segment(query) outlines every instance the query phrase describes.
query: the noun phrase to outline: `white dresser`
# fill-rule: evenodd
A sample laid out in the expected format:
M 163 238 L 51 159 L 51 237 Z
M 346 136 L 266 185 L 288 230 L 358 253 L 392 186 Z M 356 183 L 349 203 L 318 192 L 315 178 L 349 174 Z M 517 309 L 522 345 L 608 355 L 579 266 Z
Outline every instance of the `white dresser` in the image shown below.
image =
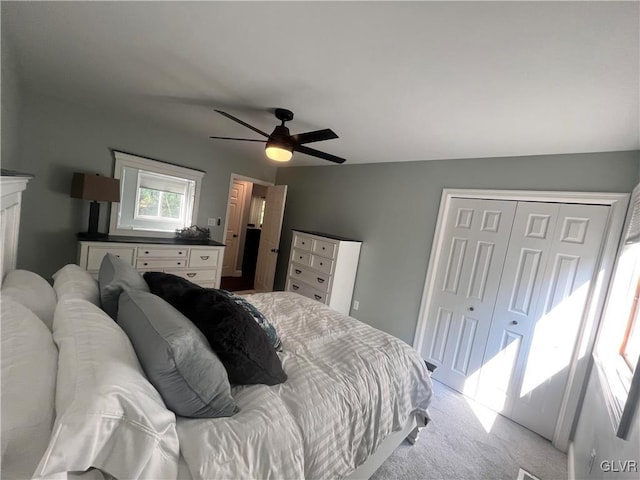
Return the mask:
M 286 286 L 286 290 L 295 292 L 323 303 L 342 313 L 349 314 L 355 281 L 360 251 L 362 242 L 318 232 L 294 230 L 291 249 Z
M 141 272 L 148 271 L 161 271 L 183 277 L 203 287 L 219 288 L 224 250 L 224 245 L 211 241 L 207 244 L 177 244 L 169 240 L 159 239 L 155 241 L 147 239 L 139 239 L 142 241 L 113 241 L 114 237 L 107 241 L 79 241 L 78 264 L 97 277 L 101 262 L 105 254 L 111 253 L 125 260 Z

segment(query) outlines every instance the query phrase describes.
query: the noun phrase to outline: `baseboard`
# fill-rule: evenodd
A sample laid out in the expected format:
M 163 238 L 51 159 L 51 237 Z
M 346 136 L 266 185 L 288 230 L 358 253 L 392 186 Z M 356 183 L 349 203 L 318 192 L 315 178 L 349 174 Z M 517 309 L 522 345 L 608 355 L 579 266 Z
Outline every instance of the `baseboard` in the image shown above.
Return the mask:
M 567 468 L 568 480 L 575 480 L 575 463 L 574 443 L 570 441 L 567 456 Z

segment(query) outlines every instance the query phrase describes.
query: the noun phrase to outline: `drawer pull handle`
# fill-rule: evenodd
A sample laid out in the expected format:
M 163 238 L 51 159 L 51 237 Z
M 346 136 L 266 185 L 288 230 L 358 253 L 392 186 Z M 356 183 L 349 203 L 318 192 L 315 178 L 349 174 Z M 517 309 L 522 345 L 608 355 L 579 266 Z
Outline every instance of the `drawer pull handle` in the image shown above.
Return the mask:
M 146 262 L 145 261 L 144 266 L 147 266 L 149 264 Z
M 321 300 L 322 297 L 320 295 L 314 294 L 314 298 L 317 300 Z
M 178 255 L 183 255 L 183 253 L 184 252 L 180 251 L 179 250 Z
M 209 258 L 209 256 L 208 255 L 204 256 L 202 255 L 199 257 L 203 260 L 208 260 Z
M 303 256 L 299 256 L 299 259 L 303 259 Z
M 319 266 L 323 266 L 323 262 L 318 263 L 321 265 Z
M 185 274 L 187 275 L 187 276 L 191 278 L 196 276 L 196 273 L 194 272 L 190 272 Z
M 299 286 L 297 285 L 292 285 L 293 290 L 298 290 L 299 288 Z
M 297 274 L 301 274 L 302 272 L 301 270 L 297 269 L 295 269 L 295 273 Z
M 317 281 L 322 284 L 323 282 L 324 284 L 325 279 L 321 278 L 322 277 L 317 277 Z
M 145 254 L 149 254 L 149 251 L 145 251 Z
M 182 265 L 182 262 L 177 262 L 178 267 L 180 265 Z
M 325 250 L 325 247 L 323 245 L 322 250 Z

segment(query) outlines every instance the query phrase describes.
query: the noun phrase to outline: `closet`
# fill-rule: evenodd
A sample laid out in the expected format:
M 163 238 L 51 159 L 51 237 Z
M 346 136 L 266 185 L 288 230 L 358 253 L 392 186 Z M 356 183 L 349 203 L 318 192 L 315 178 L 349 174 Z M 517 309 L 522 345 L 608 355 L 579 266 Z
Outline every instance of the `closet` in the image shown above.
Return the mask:
M 495 410 L 549 439 L 553 439 L 561 409 L 566 408 L 565 394 L 571 378 L 575 376 L 578 348 L 585 326 L 584 320 L 600 272 L 602 253 L 611 223 L 612 202 L 584 204 L 511 199 L 450 197 L 442 206 L 434 244 L 437 254 L 432 256 L 418 330 L 416 346 L 425 360 L 437 366 L 433 378 Z

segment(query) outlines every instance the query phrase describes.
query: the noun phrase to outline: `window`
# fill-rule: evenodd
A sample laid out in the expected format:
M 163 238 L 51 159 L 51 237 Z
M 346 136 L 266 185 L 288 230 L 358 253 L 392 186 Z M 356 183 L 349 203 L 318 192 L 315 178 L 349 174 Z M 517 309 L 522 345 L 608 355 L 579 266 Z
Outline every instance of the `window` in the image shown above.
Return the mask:
M 610 414 L 617 434 L 621 438 L 625 439 L 640 397 L 640 375 L 638 367 L 640 352 L 640 185 L 633 192 L 629 210 L 627 224 L 608 295 L 596 347 L 595 358 Z
M 192 191 L 194 182 L 174 177 L 143 171 L 138 171 L 138 185 L 135 203 L 135 218 L 154 219 L 160 221 L 180 221 L 184 224 L 188 201 L 193 195 Z
M 154 236 L 173 236 L 176 230 L 193 225 L 197 216 L 197 209 L 201 178 L 204 172 L 161 162 L 120 152 L 114 152 L 115 160 L 114 178 L 120 178 L 121 201 L 112 207 L 110 234 L 115 235 Z

